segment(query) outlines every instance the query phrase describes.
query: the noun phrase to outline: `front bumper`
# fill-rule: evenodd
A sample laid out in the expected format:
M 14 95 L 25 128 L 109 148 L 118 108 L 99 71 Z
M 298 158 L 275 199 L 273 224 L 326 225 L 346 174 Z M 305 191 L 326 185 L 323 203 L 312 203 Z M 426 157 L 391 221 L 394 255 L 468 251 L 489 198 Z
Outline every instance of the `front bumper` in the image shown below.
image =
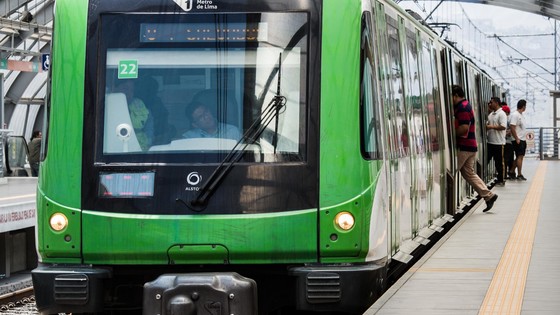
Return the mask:
M 103 280 L 110 278 L 110 271 L 103 269 L 95 269 L 85 266 L 41 265 L 32 271 L 32 278 L 35 294 L 36 303 L 38 311 L 43 314 L 82 312 L 100 312 L 103 308 Z
M 383 262 L 376 263 L 291 266 L 265 266 L 264 270 L 255 265 L 250 268 L 238 268 L 237 273 L 226 270 L 216 270 L 201 272 L 188 272 L 182 268 L 174 270 L 167 268 L 158 270 L 142 268 L 127 270 L 128 278 L 122 278 L 122 270 L 97 268 L 86 265 L 42 265 L 32 271 L 32 275 L 38 311 L 42 314 L 65 313 L 92 313 L 104 311 L 108 291 L 117 283 L 127 285 L 135 281 L 130 288 L 138 287 L 139 291 L 125 289 L 126 292 L 138 298 L 139 304 L 131 304 L 143 309 L 143 314 L 171 314 L 175 313 L 190 314 L 202 309 L 213 311 L 220 310 L 235 314 L 256 315 L 258 303 L 261 311 L 274 310 L 284 306 L 293 306 L 296 310 L 309 311 L 337 311 L 361 314 L 380 297 L 385 288 L 387 280 L 387 264 Z M 129 302 L 131 296 L 126 296 L 123 301 Z M 117 282 L 115 277 L 122 279 Z M 257 295 L 257 283 L 259 288 Z
M 290 273 L 297 278 L 296 293 L 296 309 L 308 311 L 338 311 L 361 314 L 382 295 L 385 288 L 387 276 L 387 265 L 383 263 L 370 263 L 361 265 L 337 265 L 327 266 L 321 265 L 290 268 Z

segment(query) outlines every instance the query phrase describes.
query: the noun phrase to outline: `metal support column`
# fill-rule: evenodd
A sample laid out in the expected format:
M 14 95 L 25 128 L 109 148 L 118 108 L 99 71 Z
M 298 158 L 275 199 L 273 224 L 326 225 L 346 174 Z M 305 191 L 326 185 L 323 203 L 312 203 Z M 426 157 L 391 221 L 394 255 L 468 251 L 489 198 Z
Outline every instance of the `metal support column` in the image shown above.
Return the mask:
M 560 98 L 560 91 L 558 90 L 554 90 L 550 91 L 550 96 L 552 96 L 553 100 L 553 128 L 554 126 L 553 135 L 553 142 L 554 150 L 553 148 L 554 155 L 555 157 L 559 157 L 560 133 L 557 128 L 560 124 L 560 105 L 557 100 Z
M 553 100 L 553 127 L 558 127 L 558 125 L 560 121 L 560 116 L 559 118 L 560 111 L 558 107 L 558 103 L 557 100 L 560 96 L 560 90 L 551 90 L 550 92 L 550 96 L 552 96 Z
M 0 130 L 0 184 L 4 179 L 5 181 L 4 176 L 4 132 L 1 131 L 1 128 Z
M 7 129 L 7 125 L 5 125 L 5 120 L 4 115 L 5 117 L 4 100 L 4 73 L 0 73 L 0 129 Z
M 11 273 L 11 267 L 12 255 L 11 257 L 12 249 L 12 241 L 11 236 L 9 232 L 0 233 L 0 278 L 6 278 L 10 277 Z
M 7 182 L 7 178 L 5 178 L 5 170 L 4 168 L 6 164 L 6 158 L 7 160 L 6 153 L 4 152 L 5 146 L 5 144 L 7 140 L 7 134 L 12 131 L 4 129 L 0 129 L 0 184 L 6 184 Z
M 7 183 L 7 179 L 4 178 L 4 174 L 5 156 L 4 149 L 5 137 L 7 133 L 7 130 L 3 130 L 8 126 L 5 126 L 4 119 L 4 96 L 3 98 L 4 92 L 4 73 L 0 73 L 0 184 L 4 184 Z

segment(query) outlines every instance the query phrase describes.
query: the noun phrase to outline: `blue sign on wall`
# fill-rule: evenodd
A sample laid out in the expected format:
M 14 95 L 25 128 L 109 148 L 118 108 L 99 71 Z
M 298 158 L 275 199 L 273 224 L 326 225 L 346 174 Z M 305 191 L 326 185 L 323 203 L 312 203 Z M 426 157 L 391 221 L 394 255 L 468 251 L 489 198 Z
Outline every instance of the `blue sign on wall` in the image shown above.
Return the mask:
M 43 71 L 48 71 L 50 67 L 50 54 L 42 54 L 41 57 L 41 66 Z

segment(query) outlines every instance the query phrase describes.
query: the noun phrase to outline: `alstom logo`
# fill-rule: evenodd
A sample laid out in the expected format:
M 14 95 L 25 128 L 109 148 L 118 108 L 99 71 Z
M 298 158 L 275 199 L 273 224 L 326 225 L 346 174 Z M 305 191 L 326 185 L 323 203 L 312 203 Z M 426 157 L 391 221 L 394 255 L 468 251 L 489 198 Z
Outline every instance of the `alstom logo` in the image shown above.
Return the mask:
M 187 175 L 187 182 L 188 186 L 185 189 L 185 191 L 199 191 L 200 187 L 196 186 L 200 184 L 202 180 L 202 176 L 197 172 L 192 172 Z
M 174 0 L 175 3 L 181 7 L 184 11 L 188 11 L 192 10 L 193 6 L 193 1 L 195 0 Z
M 196 172 L 192 172 L 188 174 L 187 179 L 187 183 L 192 186 L 195 186 L 199 184 L 202 180 L 202 176 Z

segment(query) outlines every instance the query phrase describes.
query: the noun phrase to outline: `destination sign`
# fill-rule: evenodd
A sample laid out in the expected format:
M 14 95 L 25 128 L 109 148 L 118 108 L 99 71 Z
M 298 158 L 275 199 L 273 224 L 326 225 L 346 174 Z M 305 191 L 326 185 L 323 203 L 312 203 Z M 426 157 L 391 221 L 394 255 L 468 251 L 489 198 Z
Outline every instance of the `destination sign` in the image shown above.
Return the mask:
M 155 172 L 147 172 L 145 173 L 102 173 L 99 175 L 100 179 L 99 194 L 100 197 L 111 198 L 129 198 L 148 197 L 152 197 L 154 192 L 154 184 Z
M 267 23 L 254 23 L 250 24 L 244 23 L 227 23 L 227 25 L 223 25 L 212 23 L 140 23 L 140 42 L 148 43 L 153 42 L 236 42 L 258 42 L 267 40 Z

